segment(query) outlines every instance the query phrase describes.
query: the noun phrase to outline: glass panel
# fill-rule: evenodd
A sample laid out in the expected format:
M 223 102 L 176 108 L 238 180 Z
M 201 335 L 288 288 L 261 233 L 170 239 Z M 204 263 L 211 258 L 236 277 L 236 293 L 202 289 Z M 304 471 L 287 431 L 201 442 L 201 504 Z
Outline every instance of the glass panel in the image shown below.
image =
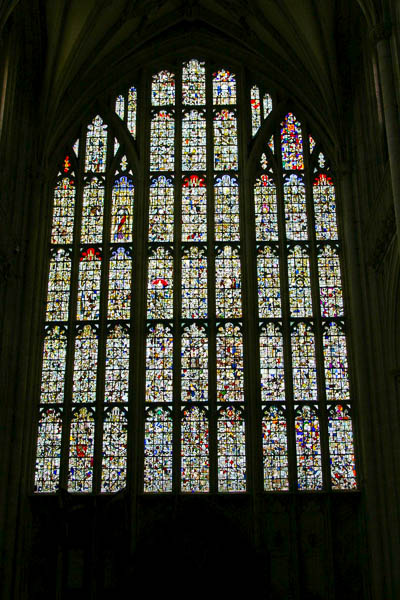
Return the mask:
M 112 251 L 109 266 L 109 280 L 108 303 L 108 319 L 114 320 L 119 319 L 129 319 L 131 315 L 130 307 L 131 303 L 131 287 L 132 261 L 129 249 L 120 247 Z
M 181 396 L 182 402 L 202 402 L 208 400 L 208 339 L 204 327 L 192 324 L 184 330 L 182 337 L 181 356 Z
M 137 92 L 135 87 L 130 87 L 128 91 L 128 95 L 127 118 L 127 126 L 133 138 L 137 137 L 136 136 L 136 121 L 137 99 Z
M 163 176 L 151 179 L 150 190 L 149 223 L 149 242 L 164 242 L 173 240 L 174 222 L 174 190 L 172 178 Z
M 71 272 L 71 262 L 69 250 L 58 249 L 53 251 L 51 255 L 48 283 L 46 321 L 68 321 Z
M 44 342 L 42 373 L 40 403 L 63 403 L 64 399 L 64 391 L 67 343 L 66 330 L 56 325 L 53 329 L 47 329 L 46 336 Z
M 129 370 L 130 348 L 130 341 L 128 331 L 120 325 L 116 325 L 110 332 L 107 337 L 106 350 L 105 379 L 105 402 L 122 402 L 127 403 L 129 390 Z
M 234 113 L 227 110 L 223 110 L 215 114 L 214 119 L 214 167 L 216 171 L 229 170 L 238 170 L 237 134 L 237 126 L 236 117 Z
M 258 306 L 259 318 L 272 318 L 281 316 L 281 299 L 280 286 L 279 259 L 277 250 L 266 245 L 265 247 L 259 248 L 257 256 L 258 292 Z
M 147 317 L 150 319 L 165 319 L 172 318 L 173 314 L 173 260 L 172 255 L 168 249 L 163 247 L 158 247 L 153 251 L 149 257 L 148 276 L 147 309 Z
M 312 304 L 310 274 L 309 259 L 307 250 L 299 246 L 295 246 L 289 253 L 288 262 L 289 295 L 291 316 L 296 317 L 308 317 L 312 316 Z
M 93 119 L 92 124 L 89 124 L 87 129 L 85 163 L 85 170 L 86 172 L 90 171 L 100 173 L 105 173 L 106 168 L 107 146 L 107 125 L 103 124 L 103 121 L 100 116 L 97 116 Z
M 357 487 L 354 452 L 353 441 L 353 428 L 348 406 L 339 405 L 333 407 L 329 410 L 328 425 L 331 472 L 331 481 L 333 489 L 354 489 Z
M 341 282 L 340 262 L 337 250 L 333 247 L 329 246 L 324 246 L 320 251 L 318 255 L 318 268 L 320 295 L 321 317 L 335 317 L 343 315 L 343 302 Z
M 102 470 L 101 491 L 110 493 L 119 491 L 126 486 L 127 463 L 128 421 L 125 411 L 115 407 L 106 412 L 103 430 L 103 447 Z
M 209 492 L 209 441 L 208 420 L 205 411 L 197 407 L 193 406 L 184 410 L 181 425 L 181 490 L 184 492 Z
M 314 149 L 316 144 L 315 141 L 311 135 L 309 135 L 310 154 L 312 154 L 312 153 Z
M 98 320 L 100 307 L 100 291 L 101 269 L 101 254 L 93 248 L 89 248 L 85 251 L 82 251 L 80 259 L 79 269 L 78 290 L 77 315 L 77 320 Z
M 271 177 L 267 175 L 261 175 L 256 181 L 254 187 L 255 214 L 256 218 L 256 239 L 259 241 L 269 241 L 278 240 L 277 202 L 277 195 L 275 183 Z
M 261 113 L 260 96 L 260 92 L 258 86 L 253 86 L 250 91 L 251 112 L 252 126 L 252 136 L 256 135 L 261 125 Z
M 308 237 L 305 187 L 302 179 L 296 175 L 291 175 L 285 178 L 284 183 L 284 198 L 285 210 L 286 232 L 287 239 L 292 240 L 306 240 Z
M 98 243 L 102 242 L 103 224 L 104 198 L 104 184 L 102 180 L 94 177 L 90 182 L 86 183 L 83 193 L 82 220 L 81 231 L 81 243 Z
M 293 393 L 295 402 L 304 401 L 317 401 L 317 386 L 316 371 L 315 350 L 314 333 L 303 323 L 299 323 L 293 330 L 291 338 L 292 346 L 293 389 Z
M 207 236 L 207 193 L 204 179 L 196 175 L 192 175 L 185 178 L 182 188 L 182 241 L 190 241 L 199 242 L 205 240 Z
M 336 323 L 330 323 L 324 328 L 323 339 L 323 343 L 325 366 L 325 387 L 327 400 L 334 402 L 339 400 L 343 402 L 350 400 L 346 338 L 344 334 Z
M 227 323 L 225 326 L 221 326 L 217 329 L 216 344 L 217 376 L 217 398 L 218 402 L 243 402 L 244 398 L 243 350 L 243 343 L 242 334 L 239 327 L 235 326 L 231 323 Z
M 112 192 L 111 227 L 111 242 L 132 242 L 134 200 L 134 186 L 132 180 L 124 176 L 115 181 Z
M 173 428 L 171 416 L 168 410 L 160 408 L 155 408 L 147 412 L 145 424 L 144 474 L 144 492 L 172 492 L 172 448 Z
M 35 473 L 35 492 L 49 493 L 58 491 L 59 485 L 61 446 L 62 424 L 62 413 L 58 410 L 48 408 L 40 412 L 38 431 L 36 460 Z
M 239 191 L 237 178 L 226 175 L 217 177 L 214 189 L 215 211 L 215 241 L 240 241 L 239 215 Z
M 273 105 L 271 96 L 267 93 L 265 93 L 263 99 L 263 107 L 264 119 L 266 119 L 272 111 Z
M 182 125 L 182 170 L 202 170 L 206 169 L 206 122 L 203 111 L 192 110 L 183 114 Z
M 321 458 L 320 437 L 319 422 L 318 417 L 314 408 L 307 406 L 297 407 L 295 422 L 297 465 L 298 487 L 301 490 L 318 490 L 322 489 L 322 475 Z
M 52 223 L 51 244 L 72 244 L 74 224 L 75 198 L 76 193 L 75 182 L 66 177 L 56 183 L 54 191 L 53 218 Z
M 120 95 L 116 97 L 115 104 L 115 110 L 116 114 L 120 117 L 120 119 L 124 121 L 125 115 L 125 100 L 123 95 Z
M 334 240 L 338 239 L 338 235 L 336 219 L 336 210 L 335 189 L 331 178 L 321 173 L 314 181 L 313 190 L 316 235 L 317 240 Z
M 265 491 L 280 491 L 289 489 L 288 457 L 287 454 L 287 433 L 286 420 L 283 410 L 277 407 L 273 406 L 264 410 L 262 423 L 263 439 L 264 484 Z
M 70 434 L 69 465 L 68 492 L 92 492 L 93 470 L 94 434 L 95 427 L 93 411 L 85 407 L 83 407 L 73 413 Z
M 278 327 L 271 323 L 262 327 L 260 338 L 260 359 L 261 381 L 261 396 L 263 402 L 285 401 L 285 380 L 283 354 L 283 337 L 282 333 Z
M 241 270 L 239 254 L 237 249 L 230 246 L 225 246 L 217 250 L 217 255 L 215 263 L 216 279 L 216 312 L 217 316 L 222 318 L 241 317 L 242 312 L 241 301 Z
M 245 441 L 245 424 L 240 410 L 230 406 L 221 410 L 218 419 L 217 429 L 218 449 L 218 492 L 227 492 L 246 491 L 246 464 Z
M 74 372 L 73 377 L 73 386 L 72 399 L 74 403 L 95 403 L 96 399 L 97 360 L 98 348 L 98 335 L 96 330 L 89 325 L 85 325 L 76 335 L 75 344 Z
M 173 394 L 173 339 L 170 328 L 160 324 L 150 327 L 147 338 L 146 357 L 146 402 L 172 402 Z
M 236 82 L 235 75 L 225 70 L 221 70 L 213 74 L 213 101 L 215 105 L 231 105 L 236 103 Z
M 169 71 L 164 70 L 153 76 L 152 81 L 152 105 L 155 106 L 174 105 L 175 101 L 175 85 L 174 74 L 167 72 Z
M 304 169 L 303 154 L 302 133 L 300 124 L 292 113 L 288 113 L 281 125 L 281 137 L 282 161 L 283 169 L 288 170 L 299 170 Z
M 207 258 L 204 250 L 196 246 L 193 246 L 184 250 L 182 261 L 182 317 L 188 319 L 207 318 Z
M 205 75 L 205 70 L 204 63 L 194 59 L 183 64 L 182 81 L 182 103 L 185 105 L 204 105 L 206 100 Z
M 150 171 L 172 171 L 174 168 L 174 149 L 175 123 L 173 115 L 165 111 L 161 111 L 153 117 L 151 122 L 150 167 Z

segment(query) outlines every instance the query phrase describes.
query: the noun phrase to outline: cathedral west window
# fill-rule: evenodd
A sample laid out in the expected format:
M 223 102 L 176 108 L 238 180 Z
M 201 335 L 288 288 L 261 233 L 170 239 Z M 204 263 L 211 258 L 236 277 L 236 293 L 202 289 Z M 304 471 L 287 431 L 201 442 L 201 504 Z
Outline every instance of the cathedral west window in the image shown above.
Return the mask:
M 345 305 L 342 290 L 341 257 L 334 175 L 322 149 L 294 112 L 281 113 L 274 94 L 257 84 L 246 87 L 242 70 L 194 59 L 149 73 L 146 91 L 132 85 L 112 100 L 113 115 L 94 115 L 63 159 L 54 185 L 35 479 L 37 493 L 55 493 L 61 485 L 70 492 L 107 493 L 124 489 L 138 464 L 143 493 L 204 493 L 213 492 L 350 490 L 356 488 L 350 385 L 348 369 Z

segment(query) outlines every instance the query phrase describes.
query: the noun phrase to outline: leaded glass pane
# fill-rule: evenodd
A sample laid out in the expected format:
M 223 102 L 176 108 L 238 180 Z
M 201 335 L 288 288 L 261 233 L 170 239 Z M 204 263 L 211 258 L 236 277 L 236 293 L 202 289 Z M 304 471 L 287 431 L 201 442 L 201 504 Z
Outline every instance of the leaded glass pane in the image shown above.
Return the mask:
M 306 201 L 305 188 L 302 178 L 293 174 L 285 178 L 284 183 L 284 197 L 285 209 L 286 235 L 288 240 L 304 240 L 308 239 L 307 222 Z
M 312 301 L 311 290 L 310 269 L 308 252 L 304 247 L 296 246 L 289 251 L 288 264 L 289 294 L 291 316 L 296 317 L 312 317 Z
M 74 403 L 95 403 L 96 399 L 97 363 L 98 347 L 98 337 L 97 330 L 90 325 L 86 325 L 77 332 L 75 340 L 74 370 L 73 377 L 73 384 L 72 399 Z
M 204 327 L 196 324 L 192 324 L 186 327 L 183 333 L 181 343 L 181 396 L 182 402 L 204 402 L 208 400 L 208 338 Z
M 160 324 L 158 324 L 149 328 L 147 339 L 146 352 L 146 402 L 172 402 L 173 394 L 173 338 L 170 328 Z
M 207 258 L 203 249 L 196 246 L 192 246 L 185 249 L 183 254 L 181 271 L 182 297 L 182 317 L 186 319 L 192 319 L 207 318 Z
M 206 95 L 205 80 L 205 70 L 204 63 L 194 59 L 183 64 L 182 77 L 182 103 L 185 105 L 201 105 L 205 104 Z
M 94 248 L 89 248 L 81 252 L 79 267 L 78 290 L 77 315 L 78 320 L 98 320 L 100 308 L 100 291 L 101 269 L 101 253 Z
M 238 170 L 237 131 L 237 123 L 235 114 L 227 110 L 223 110 L 214 114 L 214 167 L 216 171 L 229 170 Z
M 243 418 L 242 411 L 238 408 L 230 406 L 221 410 L 218 419 L 217 429 L 218 449 L 218 492 L 237 492 L 246 491 L 246 462 L 245 439 L 245 423 Z
M 173 430 L 171 414 L 167 409 L 161 408 L 147 410 L 145 424 L 144 475 L 144 492 L 172 492 L 172 448 Z
M 236 82 L 235 75 L 226 70 L 223 69 L 213 74 L 213 101 L 215 105 L 229 105 L 236 104 Z
M 132 180 L 125 176 L 122 176 L 115 181 L 112 192 L 111 227 L 111 241 L 115 243 L 132 242 L 134 200 L 134 186 Z
M 164 247 L 158 247 L 152 251 L 149 257 L 148 266 L 147 317 L 153 319 L 168 319 L 173 317 L 173 260 L 172 255 L 169 249 Z
M 96 116 L 93 120 L 91 124 L 88 125 L 86 139 L 85 167 L 85 171 L 88 172 L 105 173 L 106 168 L 107 146 L 107 125 L 103 123 L 103 121 L 100 116 Z
M 71 264 L 70 251 L 62 249 L 54 249 L 51 256 L 48 281 L 47 305 L 46 316 L 46 321 L 67 321 L 69 312 L 69 304 L 71 273 Z
M 122 246 L 112 250 L 109 266 L 109 279 L 108 302 L 108 318 L 112 320 L 123 319 L 129 319 L 131 314 L 130 307 L 131 303 L 132 283 L 132 262 L 130 250 Z
M 322 489 L 322 472 L 321 457 L 320 436 L 319 421 L 315 408 L 308 406 L 297 407 L 295 421 L 297 467 L 298 489 L 303 490 L 318 490 Z
M 71 423 L 70 435 L 69 458 L 69 465 L 68 492 L 91 492 L 93 480 L 93 462 L 95 423 L 94 418 L 94 411 L 86 406 L 74 411 Z
M 348 370 L 347 352 L 346 337 L 338 324 L 331 322 L 325 326 L 323 334 L 323 342 L 325 369 L 325 387 L 327 400 L 333 402 L 338 401 L 342 402 L 349 401 L 350 397 Z
M 277 208 L 276 187 L 273 179 L 267 175 L 261 175 L 256 181 L 254 187 L 255 214 L 256 218 L 256 239 L 259 241 L 271 241 L 278 240 L 278 225 Z
M 291 336 L 292 354 L 293 384 L 293 393 L 295 402 L 306 401 L 317 401 L 317 387 L 316 370 L 315 347 L 314 335 L 311 329 L 304 323 L 300 323 L 292 329 L 293 331 Z
M 258 294 L 258 308 L 259 318 L 266 318 L 281 317 L 281 297 L 280 286 L 279 259 L 277 251 L 274 247 L 266 246 L 258 249 L 257 258 Z
M 243 361 L 243 340 L 241 331 L 239 326 L 234 326 L 232 323 L 228 323 L 224 326 L 220 326 L 217 331 L 216 344 L 217 376 L 217 398 L 218 402 L 244 402 L 244 384 Z
M 264 485 L 264 491 L 281 491 L 289 489 L 289 478 L 287 448 L 287 429 L 286 420 L 283 409 L 276 406 L 267 407 L 263 412 L 262 428 L 263 440 Z
M 194 175 L 185 178 L 182 187 L 182 241 L 187 242 L 198 242 L 205 241 L 207 236 L 207 192 L 204 178 Z
M 356 489 L 356 476 L 354 451 L 352 422 L 350 414 L 349 407 L 345 405 L 338 404 L 329 408 L 328 425 L 329 443 L 331 474 L 331 483 L 333 489 Z
M 161 176 L 151 179 L 150 190 L 149 223 L 149 242 L 165 242 L 173 240 L 174 222 L 174 192 L 173 181 L 171 177 Z
M 104 193 L 104 183 L 102 179 L 94 178 L 85 185 L 83 193 L 82 219 L 81 230 L 81 243 L 101 243 L 103 231 Z
M 303 154 L 302 133 L 300 124 L 292 113 L 288 113 L 281 125 L 281 137 L 282 161 L 283 169 L 288 170 L 300 170 L 304 169 Z
M 206 122 L 204 113 L 202 111 L 193 110 L 183 115 L 182 124 L 182 170 L 204 170 L 206 167 Z
M 226 174 L 216 178 L 216 182 L 214 188 L 215 216 L 215 241 L 240 241 L 239 216 L 239 191 L 237 179 Z
M 58 409 L 47 408 L 40 411 L 38 431 L 35 473 L 35 492 L 49 493 L 58 491 L 59 485 L 61 448 L 62 424 L 62 412 Z
M 216 283 L 216 309 L 217 317 L 224 318 L 238 318 L 242 316 L 241 295 L 241 268 L 239 255 L 237 249 L 230 246 L 225 246 L 217 250 L 217 255 L 215 263 Z
M 170 171 L 174 169 L 174 148 L 175 126 L 175 122 L 173 114 L 165 111 L 161 111 L 153 116 L 151 123 L 151 128 L 150 163 L 150 171 Z
M 107 337 L 106 348 L 105 371 L 105 402 L 110 403 L 120 402 L 127 403 L 129 398 L 129 375 L 130 353 L 130 345 L 129 330 L 121 325 L 117 325 L 110 330 Z
M 58 325 L 53 328 L 47 330 L 44 342 L 42 370 L 41 390 L 40 403 L 58 403 L 62 404 L 64 400 L 64 394 L 67 342 L 66 330 Z
M 318 252 L 318 270 L 320 297 L 321 313 L 321 317 L 335 317 L 343 315 L 343 301 L 341 279 L 340 261 L 336 248 L 331 246 L 325 246 Z
M 64 177 L 62 180 L 58 181 L 55 187 L 54 192 L 53 217 L 52 223 L 51 244 L 72 244 L 74 222 L 75 202 L 76 191 L 75 182 L 68 177 Z
M 283 350 L 283 336 L 281 331 L 278 326 L 272 323 L 269 323 L 261 328 L 260 343 L 260 360 L 261 382 L 261 396 L 263 402 L 267 402 L 285 401 L 285 380 Z
M 184 492 L 209 492 L 209 440 L 208 419 L 204 410 L 195 406 L 191 406 L 183 410 L 183 415 L 181 423 L 181 490 Z
M 116 492 L 126 487 L 127 463 L 128 423 L 126 410 L 115 407 L 106 412 L 103 428 L 102 470 L 101 491 L 111 493 Z

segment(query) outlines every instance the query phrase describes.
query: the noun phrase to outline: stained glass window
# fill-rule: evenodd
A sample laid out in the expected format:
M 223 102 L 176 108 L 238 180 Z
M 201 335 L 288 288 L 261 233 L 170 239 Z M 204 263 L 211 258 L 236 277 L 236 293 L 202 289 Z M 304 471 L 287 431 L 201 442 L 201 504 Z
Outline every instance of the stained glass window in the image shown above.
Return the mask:
M 143 66 L 143 90 L 129 82 L 114 98 L 112 124 L 96 114 L 83 124 L 80 135 L 60 154 L 58 174 L 52 188 L 45 316 L 41 352 L 42 360 L 35 473 L 35 491 L 55 494 L 62 484 L 72 493 L 114 493 L 123 489 L 139 468 L 139 490 L 149 493 L 313 492 L 320 490 L 352 490 L 357 489 L 346 313 L 342 288 L 341 255 L 334 168 L 318 139 L 311 136 L 306 119 L 300 123 L 295 114 L 279 109 L 288 101 L 256 80 L 247 90 L 243 71 L 189 57 L 155 73 Z M 137 122 L 148 137 L 136 145 Z

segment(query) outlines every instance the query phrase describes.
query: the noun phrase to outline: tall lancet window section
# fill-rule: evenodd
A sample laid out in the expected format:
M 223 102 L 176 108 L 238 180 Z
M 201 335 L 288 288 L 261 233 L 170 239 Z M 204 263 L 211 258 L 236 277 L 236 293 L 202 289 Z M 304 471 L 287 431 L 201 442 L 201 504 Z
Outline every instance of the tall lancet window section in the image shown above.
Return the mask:
M 223 68 L 212 73 L 202 61 L 190 60 L 175 72 L 165 70 L 153 75 L 151 90 L 150 165 L 148 242 L 147 328 L 144 492 L 204 492 L 215 491 L 234 492 L 246 490 L 246 480 L 241 279 L 236 88 L 236 76 Z
M 72 492 L 115 492 L 125 487 L 127 470 L 128 398 L 131 354 L 130 349 L 131 302 L 134 286 L 132 281 L 134 206 L 134 186 L 132 172 L 120 150 L 112 161 L 112 139 L 107 125 L 98 114 L 86 128 L 64 160 L 56 181 L 53 194 L 53 209 L 43 353 L 39 423 L 35 477 L 35 489 L 39 492 L 54 492 L 61 486 Z M 134 126 L 128 109 L 128 125 Z
M 264 462 L 264 487 L 266 491 L 295 489 L 304 490 L 318 490 L 329 488 L 336 490 L 355 489 L 356 484 L 346 339 L 340 263 L 340 245 L 337 226 L 335 189 L 327 161 L 312 137 L 304 135 L 305 128 L 291 112 L 281 122 L 280 128 L 264 145 L 260 161 L 260 168 L 254 184 L 255 228 L 256 236 L 261 400 L 262 414 L 262 442 Z M 256 134 L 261 123 L 260 92 L 255 85 L 251 91 L 252 134 Z M 279 178 L 273 170 L 273 166 L 283 175 Z

